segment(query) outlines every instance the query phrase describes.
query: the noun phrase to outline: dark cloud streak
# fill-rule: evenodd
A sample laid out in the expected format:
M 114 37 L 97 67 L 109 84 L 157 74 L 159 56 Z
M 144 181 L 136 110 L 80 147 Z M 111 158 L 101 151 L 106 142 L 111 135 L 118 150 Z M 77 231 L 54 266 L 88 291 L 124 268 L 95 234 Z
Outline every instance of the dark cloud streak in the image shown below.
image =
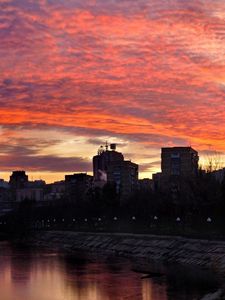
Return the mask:
M 45 171 L 54 172 L 88 172 L 92 171 L 91 162 L 84 159 L 80 157 L 60 157 L 51 155 L 41 156 L 36 156 L 26 155 L 25 151 L 22 156 L 21 154 L 15 155 L 0 155 L 1 164 L 0 165 L 1 171 L 5 171 L 9 172 L 13 170 L 23 169 L 29 172 L 33 171 L 38 172 L 47 172 Z

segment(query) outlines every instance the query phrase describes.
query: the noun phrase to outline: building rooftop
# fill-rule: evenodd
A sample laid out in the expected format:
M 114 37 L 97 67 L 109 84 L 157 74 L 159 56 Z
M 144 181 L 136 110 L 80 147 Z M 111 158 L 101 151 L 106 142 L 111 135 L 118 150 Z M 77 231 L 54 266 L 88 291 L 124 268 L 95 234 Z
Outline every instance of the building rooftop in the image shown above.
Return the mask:
M 190 146 L 186 147 L 185 146 L 181 147 L 162 147 L 162 151 L 190 151 L 198 153 L 197 152 L 197 151 L 191 147 Z

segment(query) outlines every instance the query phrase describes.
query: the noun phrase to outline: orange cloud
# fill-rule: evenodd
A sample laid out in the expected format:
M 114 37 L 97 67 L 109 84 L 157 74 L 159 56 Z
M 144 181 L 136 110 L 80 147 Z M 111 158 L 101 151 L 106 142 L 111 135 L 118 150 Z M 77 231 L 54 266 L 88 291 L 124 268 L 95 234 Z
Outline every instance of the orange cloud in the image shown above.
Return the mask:
M 191 143 L 197 149 L 205 150 L 211 147 L 225 152 L 224 136 L 225 132 L 225 23 L 223 15 L 225 4 L 219 0 L 212 4 L 212 1 L 180 1 L 174 0 L 167 2 L 155 0 L 148 3 L 143 0 L 139 0 L 130 6 L 130 1 L 84 1 L 79 0 L 64 2 L 31 1 L 28 7 L 23 0 L 20 3 L 5 1 L 0 12 L 0 36 L 1 40 L 0 53 L 2 58 L 0 62 L 0 124 L 15 133 L 20 128 L 40 129 L 40 136 L 44 125 L 58 132 L 62 127 L 65 132 L 78 131 L 86 137 L 95 135 L 100 138 L 103 136 L 120 137 L 130 141 L 138 141 L 142 146 L 158 148 L 178 143 L 184 145 Z

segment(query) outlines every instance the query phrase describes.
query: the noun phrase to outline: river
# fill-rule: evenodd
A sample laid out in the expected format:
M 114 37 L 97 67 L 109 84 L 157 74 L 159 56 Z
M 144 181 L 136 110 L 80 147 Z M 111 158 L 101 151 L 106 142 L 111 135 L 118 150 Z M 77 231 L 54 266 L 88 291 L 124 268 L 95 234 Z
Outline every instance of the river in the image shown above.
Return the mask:
M 92 257 L 79 253 L 75 255 L 71 256 L 54 251 L 37 249 L 30 249 L 13 246 L 5 242 L 0 242 L 0 299 L 3 300 L 109 300 L 120 300 L 124 299 L 135 300 L 173 300 L 171 299 L 184 300 L 201 299 L 205 295 L 216 291 L 219 287 L 219 280 L 215 278 L 214 274 L 201 274 L 194 270 L 186 272 L 173 267 L 167 268 L 159 268 L 160 272 L 151 272 L 150 275 L 145 271 L 141 271 L 141 266 L 137 263 L 122 259 L 107 257 Z

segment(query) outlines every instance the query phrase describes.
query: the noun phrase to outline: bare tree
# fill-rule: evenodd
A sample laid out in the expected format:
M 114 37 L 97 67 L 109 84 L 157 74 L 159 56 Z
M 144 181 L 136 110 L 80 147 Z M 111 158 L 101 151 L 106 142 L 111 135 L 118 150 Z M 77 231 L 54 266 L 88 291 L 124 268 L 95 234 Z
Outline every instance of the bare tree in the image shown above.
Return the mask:
M 207 161 L 204 166 L 205 171 L 208 173 L 210 173 L 217 170 L 221 169 L 224 165 L 224 163 L 222 158 L 219 152 L 215 151 L 215 152 L 207 156 Z

